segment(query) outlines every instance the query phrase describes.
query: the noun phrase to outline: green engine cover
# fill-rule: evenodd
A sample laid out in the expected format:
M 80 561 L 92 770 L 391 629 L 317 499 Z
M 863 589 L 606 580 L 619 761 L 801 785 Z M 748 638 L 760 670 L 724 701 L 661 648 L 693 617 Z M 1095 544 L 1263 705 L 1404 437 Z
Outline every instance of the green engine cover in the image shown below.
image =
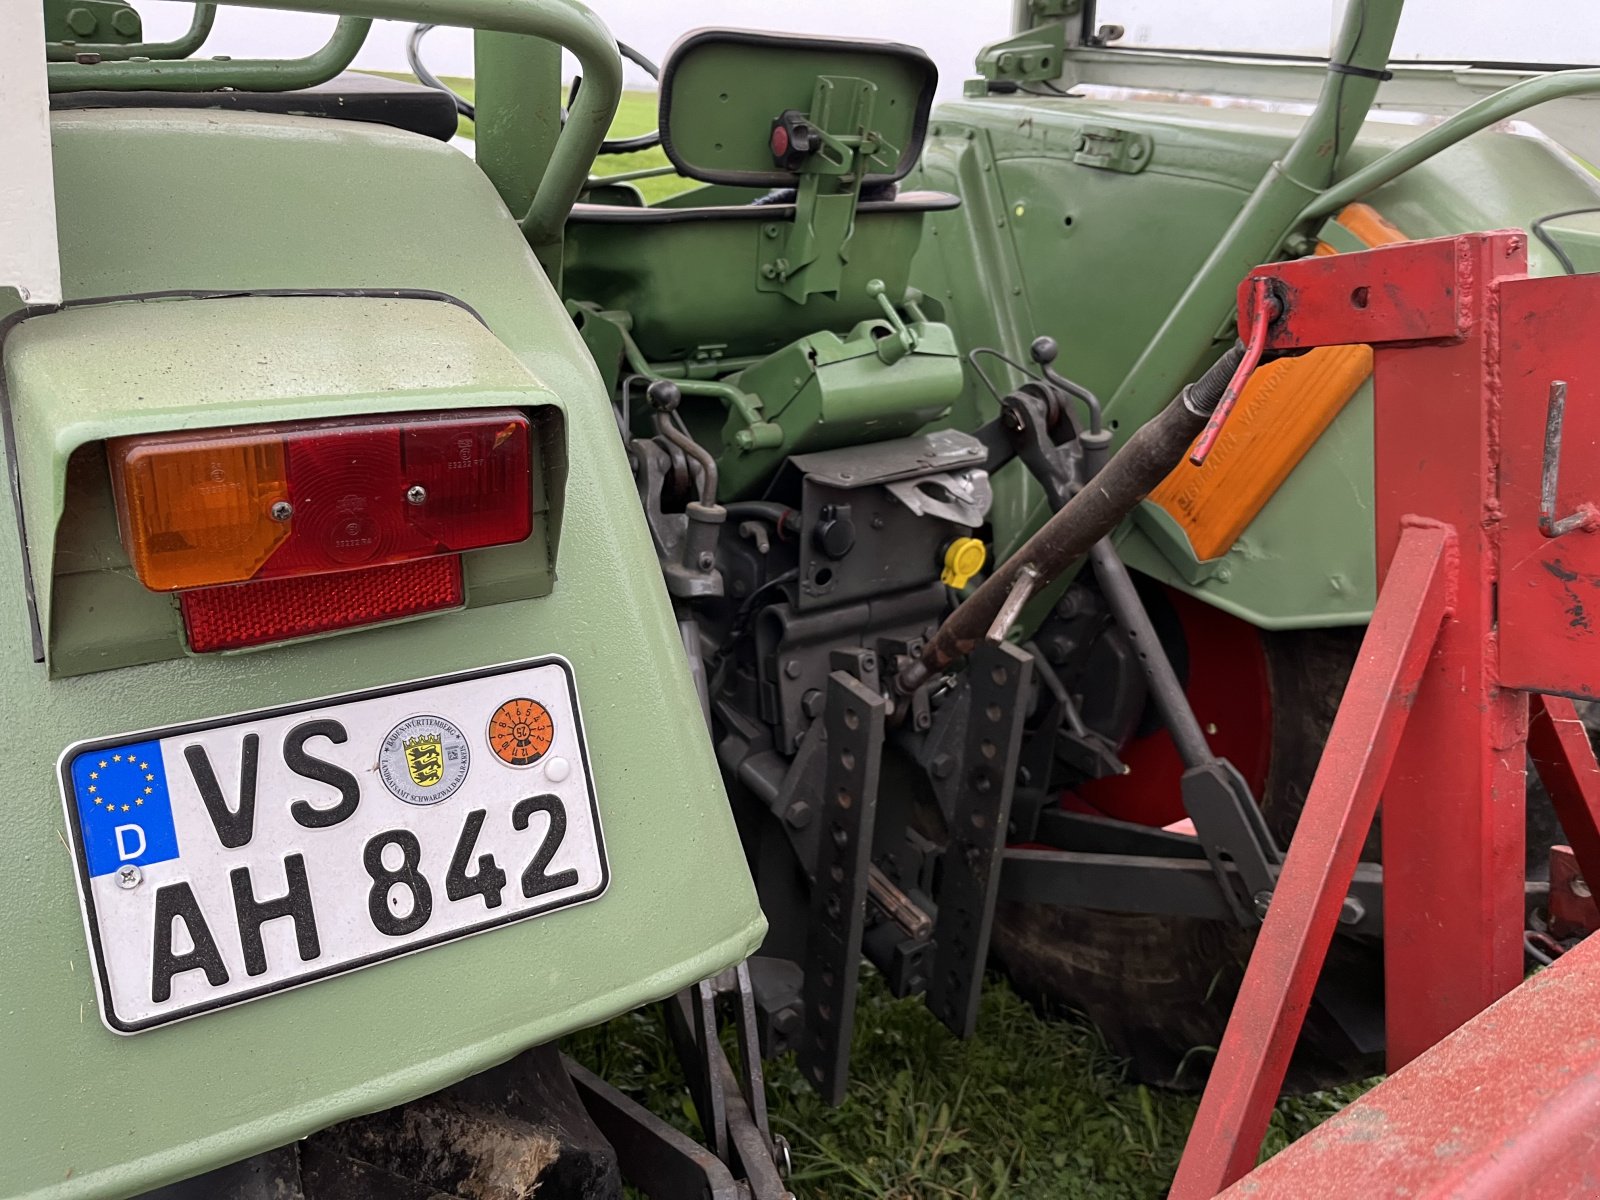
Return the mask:
M 730 415 L 721 438 L 724 449 L 718 460 L 722 495 L 733 500 L 761 489 L 786 456 L 909 435 L 929 422 L 945 416 L 963 388 L 961 362 L 950 329 L 936 322 L 916 321 L 907 326 L 916 346 L 899 360 L 885 364 L 878 352 L 883 340 L 895 335 L 882 318 L 863 322 L 844 337 L 825 331 L 807 336 L 725 381 L 761 399 L 765 418 L 783 429 L 783 444 L 767 449 L 740 449 L 734 439 L 745 423 L 736 415 Z

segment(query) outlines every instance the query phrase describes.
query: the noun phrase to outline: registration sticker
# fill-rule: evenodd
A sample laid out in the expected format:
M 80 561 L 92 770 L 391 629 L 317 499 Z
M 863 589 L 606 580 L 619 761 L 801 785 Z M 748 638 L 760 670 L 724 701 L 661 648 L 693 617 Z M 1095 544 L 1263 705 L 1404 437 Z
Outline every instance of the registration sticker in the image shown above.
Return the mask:
M 73 744 L 61 754 L 60 775 L 103 1021 L 117 1033 L 134 1033 L 306 984 L 599 897 L 609 877 L 572 668 L 564 659 L 550 658 L 400 684 L 382 689 Z

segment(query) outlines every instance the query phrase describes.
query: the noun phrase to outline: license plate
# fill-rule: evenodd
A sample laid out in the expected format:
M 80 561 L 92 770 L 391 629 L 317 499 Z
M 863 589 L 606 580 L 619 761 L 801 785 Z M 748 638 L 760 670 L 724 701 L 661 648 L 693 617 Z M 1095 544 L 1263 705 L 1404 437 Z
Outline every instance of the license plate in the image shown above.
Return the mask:
M 388 688 L 73 744 L 60 757 L 61 779 L 103 1020 L 113 1032 L 135 1033 L 312 982 L 596 898 L 609 882 L 599 817 L 570 664 L 554 658 L 399 684 Z

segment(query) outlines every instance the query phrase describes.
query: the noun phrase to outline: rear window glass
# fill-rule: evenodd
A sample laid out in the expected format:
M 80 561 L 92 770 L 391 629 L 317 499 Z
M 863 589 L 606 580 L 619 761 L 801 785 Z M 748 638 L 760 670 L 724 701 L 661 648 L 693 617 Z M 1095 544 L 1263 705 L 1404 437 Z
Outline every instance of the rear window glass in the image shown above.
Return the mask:
M 1406 0 L 1392 58 L 1394 62 L 1541 64 L 1600 64 L 1600 17 L 1595 0 L 1523 0 L 1513 5 L 1501 0 Z M 1191 0 L 1098 0 L 1095 23 L 1122 25 L 1126 32 L 1118 47 L 1191 50 L 1204 52 L 1325 58 L 1345 10 L 1346 0 L 1228 0 L 1224 3 L 1198 4 Z

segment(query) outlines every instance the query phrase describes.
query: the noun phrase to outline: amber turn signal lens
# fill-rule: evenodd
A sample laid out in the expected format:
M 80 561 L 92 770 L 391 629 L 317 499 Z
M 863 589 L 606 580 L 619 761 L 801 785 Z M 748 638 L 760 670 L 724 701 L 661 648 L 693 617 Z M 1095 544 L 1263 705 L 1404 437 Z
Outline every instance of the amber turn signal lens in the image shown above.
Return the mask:
M 275 507 L 289 503 L 283 443 L 276 437 L 214 435 L 203 437 L 137 437 L 112 441 L 109 450 L 124 545 L 140 580 L 151 590 L 169 591 L 250 579 L 290 534 L 287 522 L 272 519 Z
M 142 584 L 155 591 L 176 591 L 248 581 L 349 571 L 521 541 L 532 531 L 532 456 L 528 418 L 513 409 L 464 414 L 421 414 L 128 437 L 107 443 L 124 547 Z

